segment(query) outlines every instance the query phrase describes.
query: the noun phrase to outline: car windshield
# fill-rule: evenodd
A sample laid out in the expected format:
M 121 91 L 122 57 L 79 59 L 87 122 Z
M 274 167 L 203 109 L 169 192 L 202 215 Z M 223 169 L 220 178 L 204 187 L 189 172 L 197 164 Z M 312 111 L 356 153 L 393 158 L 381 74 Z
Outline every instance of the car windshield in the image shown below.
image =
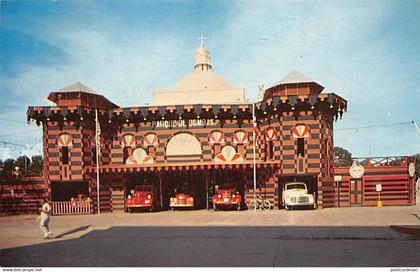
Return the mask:
M 235 189 L 231 187 L 219 187 L 218 190 L 221 191 L 221 190 L 226 191 L 234 191 Z
M 306 189 L 304 184 L 289 184 L 286 189 L 289 190 L 297 189 L 300 190 L 304 190 Z
M 152 191 L 152 187 L 150 186 L 138 186 L 134 189 L 139 192 L 141 191 L 150 192 Z

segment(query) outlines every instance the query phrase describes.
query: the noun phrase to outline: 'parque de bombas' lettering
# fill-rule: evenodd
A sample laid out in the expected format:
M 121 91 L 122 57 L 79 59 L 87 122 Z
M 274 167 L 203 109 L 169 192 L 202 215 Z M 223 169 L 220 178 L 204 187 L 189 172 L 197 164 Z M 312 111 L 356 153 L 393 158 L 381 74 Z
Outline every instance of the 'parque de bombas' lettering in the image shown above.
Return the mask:
M 173 120 L 155 121 L 151 124 L 157 128 L 186 128 L 188 123 L 188 127 L 198 127 L 209 126 L 209 127 L 217 125 L 217 124 L 216 120 L 212 119 L 193 119 L 189 120 Z

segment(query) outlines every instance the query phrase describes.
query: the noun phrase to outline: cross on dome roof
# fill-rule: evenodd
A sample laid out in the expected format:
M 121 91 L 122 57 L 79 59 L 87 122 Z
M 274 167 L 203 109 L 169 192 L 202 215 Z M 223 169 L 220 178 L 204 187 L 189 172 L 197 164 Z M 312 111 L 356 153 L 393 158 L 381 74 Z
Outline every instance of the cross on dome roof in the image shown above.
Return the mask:
M 200 42 L 200 46 L 196 49 L 195 56 L 195 62 L 194 67 L 195 71 L 203 71 L 205 72 L 211 70 L 212 66 L 211 64 L 210 55 L 208 50 L 204 45 L 205 36 L 202 33 L 199 38 Z
M 200 46 L 203 47 L 204 47 L 204 40 L 206 39 L 204 35 L 202 33 L 198 39 L 200 40 Z

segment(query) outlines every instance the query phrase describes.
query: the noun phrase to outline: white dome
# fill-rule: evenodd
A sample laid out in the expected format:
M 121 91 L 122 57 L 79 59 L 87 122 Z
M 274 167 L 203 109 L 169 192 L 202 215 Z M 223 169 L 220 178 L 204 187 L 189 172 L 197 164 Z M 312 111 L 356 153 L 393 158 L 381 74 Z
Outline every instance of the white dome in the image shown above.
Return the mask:
M 209 70 L 205 71 L 197 70 L 183 77 L 175 86 L 174 91 L 184 91 L 211 90 L 232 89 L 231 85 L 220 75 Z
M 177 82 L 174 88 L 167 91 L 156 89 L 154 93 L 154 105 L 171 105 L 194 104 L 208 104 L 237 103 L 245 102 L 245 89 L 242 87 L 233 88 L 222 76 L 216 73 L 212 72 L 212 68 L 210 54 L 208 50 L 204 45 L 204 36 L 200 36 L 201 44 L 195 51 L 194 64 L 194 71 L 184 76 L 181 80 Z

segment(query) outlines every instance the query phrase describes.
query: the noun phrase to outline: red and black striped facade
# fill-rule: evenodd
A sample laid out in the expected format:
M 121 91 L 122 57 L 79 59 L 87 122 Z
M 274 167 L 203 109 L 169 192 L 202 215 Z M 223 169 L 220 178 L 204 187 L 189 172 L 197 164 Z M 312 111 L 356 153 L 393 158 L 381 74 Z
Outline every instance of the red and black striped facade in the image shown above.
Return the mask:
M 322 93 L 319 84 L 284 84 L 267 90 L 263 100 L 254 104 L 236 104 L 208 105 L 204 104 L 186 105 L 151 106 L 120 108 L 102 96 L 88 93 L 50 93 L 57 105 L 53 107 L 28 107 L 27 119 L 43 125 L 45 165 L 46 178 L 57 187 L 64 183 L 87 182 L 90 196 L 96 202 L 96 170 L 95 109 L 98 110 L 100 129 L 100 190 L 101 210 L 115 211 L 123 209 L 121 199 L 130 184 L 151 178 L 159 188 L 163 201 L 168 188 L 173 188 L 174 176 L 182 179 L 201 180 L 196 190 L 200 194 L 207 193 L 210 184 L 227 182 L 228 179 L 237 179 L 245 196 L 253 195 L 253 147 L 255 143 L 258 191 L 277 208 L 281 207 L 281 189 L 286 181 L 303 180 L 316 195 L 318 207 L 335 207 L 345 200 L 343 185 L 339 194 L 334 180 L 333 123 L 347 110 L 347 102 L 336 94 Z M 190 134 L 199 144 L 200 152 L 192 154 L 169 154 L 169 146 L 179 134 Z M 141 161 L 132 160 L 128 165 L 129 158 L 141 153 Z M 256 125 L 254 129 L 252 114 L 255 106 Z M 403 204 L 416 203 L 411 200 Z

